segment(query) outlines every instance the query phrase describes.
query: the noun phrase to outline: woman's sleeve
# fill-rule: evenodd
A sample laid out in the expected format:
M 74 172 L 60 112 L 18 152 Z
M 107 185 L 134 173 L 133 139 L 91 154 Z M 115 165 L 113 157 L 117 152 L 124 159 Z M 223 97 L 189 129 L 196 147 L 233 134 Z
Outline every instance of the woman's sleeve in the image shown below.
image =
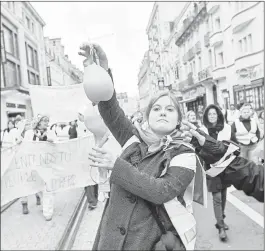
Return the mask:
M 100 114 L 102 117 L 105 123 L 113 135 L 122 147 L 125 143 L 126 143 L 126 141 L 132 137 L 133 133 L 134 127 L 130 121 L 126 116 L 124 112 L 119 105 L 119 102 L 117 101 L 115 89 L 112 98 L 108 101 L 103 101 L 99 102 L 98 107 Z M 113 82 L 113 78 L 110 70 L 108 70 L 108 72 Z
M 258 200 L 260 202 L 264 202 L 264 168 L 262 165 L 258 165 L 251 161 L 245 159 L 241 157 L 236 157 L 231 163 L 224 171 L 223 182 L 227 184 L 232 185 L 238 190 L 242 190 L 246 195 L 251 196 Z
M 122 186 L 126 190 L 142 198 L 155 204 L 162 204 L 171 200 L 177 196 L 183 194 L 188 186 L 191 182 L 194 176 L 194 165 L 196 165 L 196 158 L 194 153 L 192 158 L 191 155 L 188 159 L 184 153 L 173 158 L 166 172 L 163 176 L 158 178 L 152 177 L 145 173 L 141 172 L 136 168 L 126 161 L 120 158 L 117 159 L 115 164 L 110 178 L 110 182 Z

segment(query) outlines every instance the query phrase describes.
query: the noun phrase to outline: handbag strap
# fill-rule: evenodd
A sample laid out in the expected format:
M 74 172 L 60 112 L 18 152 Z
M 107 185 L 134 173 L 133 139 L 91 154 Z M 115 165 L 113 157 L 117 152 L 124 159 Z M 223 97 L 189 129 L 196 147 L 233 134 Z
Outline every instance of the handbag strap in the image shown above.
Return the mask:
M 165 227 L 160 219 L 156 210 L 156 206 L 148 201 L 145 200 L 146 203 L 148 207 L 152 213 L 152 214 L 156 221 L 159 227 L 162 232 L 162 234 L 166 234 L 166 232 L 167 232 Z

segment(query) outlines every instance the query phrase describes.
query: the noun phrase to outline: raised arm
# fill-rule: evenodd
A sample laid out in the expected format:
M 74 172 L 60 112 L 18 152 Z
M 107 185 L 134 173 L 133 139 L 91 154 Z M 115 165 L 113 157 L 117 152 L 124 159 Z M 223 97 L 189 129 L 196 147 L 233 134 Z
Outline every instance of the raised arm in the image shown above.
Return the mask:
M 113 135 L 122 147 L 123 147 L 126 142 L 133 136 L 133 133 L 134 127 L 130 121 L 126 116 L 124 112 L 119 105 L 119 104 L 116 97 L 116 93 L 114 90 L 114 93 L 112 97 L 109 101 L 103 101 L 99 102 L 98 107 L 100 114 L 102 117 L 105 123 Z M 112 79 L 112 74 L 111 77 Z

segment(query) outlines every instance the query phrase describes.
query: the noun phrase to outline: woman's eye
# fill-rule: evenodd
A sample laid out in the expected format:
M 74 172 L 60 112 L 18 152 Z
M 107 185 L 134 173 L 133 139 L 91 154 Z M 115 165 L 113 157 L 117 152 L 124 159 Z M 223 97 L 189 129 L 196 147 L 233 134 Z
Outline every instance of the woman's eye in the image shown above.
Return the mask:
M 160 108 L 156 107 L 152 109 L 155 111 L 158 111 L 159 109 Z
M 169 108 L 167 109 L 169 112 L 173 112 L 175 110 L 173 108 Z

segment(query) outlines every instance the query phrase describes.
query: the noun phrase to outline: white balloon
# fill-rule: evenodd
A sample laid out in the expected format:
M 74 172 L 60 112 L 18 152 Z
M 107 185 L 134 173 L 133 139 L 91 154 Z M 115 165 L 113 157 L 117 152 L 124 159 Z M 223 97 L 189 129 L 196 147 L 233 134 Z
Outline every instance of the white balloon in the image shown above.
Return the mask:
M 110 100 L 113 94 L 114 90 L 112 81 L 108 73 L 101 66 L 94 64 L 86 66 L 84 72 L 84 77 L 83 85 L 85 92 L 89 100 L 93 102 L 107 101 Z

